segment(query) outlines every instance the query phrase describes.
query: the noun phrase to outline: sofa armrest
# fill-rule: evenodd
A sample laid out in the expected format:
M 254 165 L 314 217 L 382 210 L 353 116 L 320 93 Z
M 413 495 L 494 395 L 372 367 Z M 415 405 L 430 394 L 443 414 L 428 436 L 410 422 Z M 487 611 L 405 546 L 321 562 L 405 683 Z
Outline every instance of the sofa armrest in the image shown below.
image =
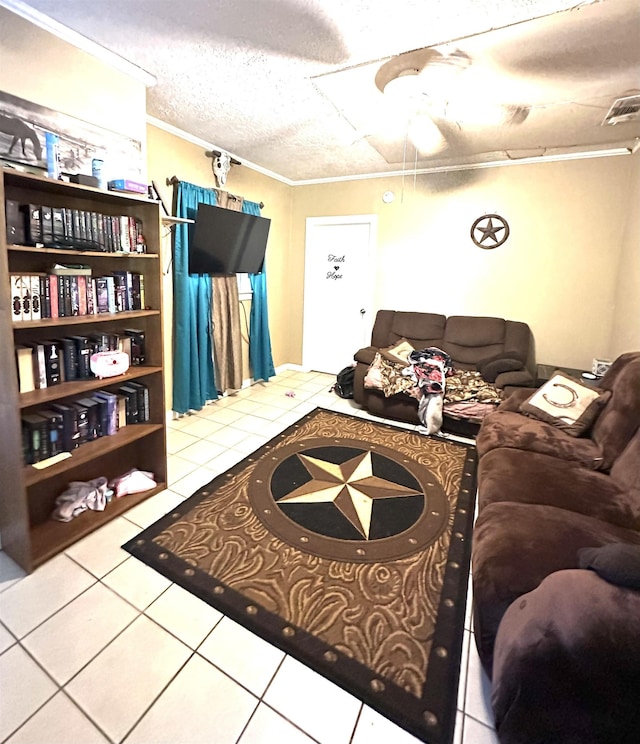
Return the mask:
M 494 384 L 497 388 L 501 389 L 506 386 L 523 387 L 535 387 L 535 382 L 533 377 L 528 369 L 524 368 L 520 370 L 503 372 L 496 377 Z
M 492 702 L 500 743 L 519 744 L 523 742 L 629 742 L 637 740 L 640 717 L 637 694 L 640 684 L 640 593 L 609 584 L 590 571 L 568 569 L 552 573 L 534 590 L 514 601 L 504 615 L 497 634 L 493 668 Z M 544 710 L 544 715 L 531 715 L 534 710 Z
M 358 350 L 354 355 L 354 361 L 362 363 L 368 365 L 372 364 L 375 358 L 376 353 L 378 353 L 379 349 L 373 346 L 369 346 Z

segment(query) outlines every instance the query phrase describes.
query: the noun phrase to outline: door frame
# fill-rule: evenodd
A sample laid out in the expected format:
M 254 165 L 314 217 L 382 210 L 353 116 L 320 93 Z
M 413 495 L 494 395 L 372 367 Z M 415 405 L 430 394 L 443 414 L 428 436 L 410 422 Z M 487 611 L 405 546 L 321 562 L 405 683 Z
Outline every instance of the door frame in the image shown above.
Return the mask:
M 310 294 L 311 280 L 306 269 L 308 265 L 307 259 L 311 249 L 309 243 L 309 233 L 314 227 L 332 225 L 365 224 L 369 226 L 369 242 L 367 248 L 366 274 L 363 278 L 363 283 L 365 287 L 362 306 L 365 311 L 363 338 L 365 334 L 365 330 L 368 335 L 363 341 L 365 346 L 370 336 L 374 321 L 373 314 L 375 290 L 374 284 L 377 241 L 378 214 L 358 214 L 356 215 L 348 215 L 317 217 L 307 217 L 305 233 L 305 258 L 303 308 L 302 359 L 302 368 L 307 371 L 311 369 L 308 358 L 310 345 L 314 343 L 314 339 L 309 338 L 307 315 L 309 311 L 306 299 Z M 358 350 L 354 347 L 354 354 Z

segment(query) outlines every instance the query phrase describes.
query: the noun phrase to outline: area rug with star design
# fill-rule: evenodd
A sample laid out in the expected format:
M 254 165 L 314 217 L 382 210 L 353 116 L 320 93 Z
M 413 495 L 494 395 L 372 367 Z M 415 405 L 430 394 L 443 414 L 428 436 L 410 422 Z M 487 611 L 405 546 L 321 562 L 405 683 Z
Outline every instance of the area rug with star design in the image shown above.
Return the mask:
M 466 601 L 476 480 L 476 452 L 471 446 L 361 418 L 317 408 L 200 490 L 171 512 L 122 547 L 176 583 L 337 684 L 428 744 L 449 744 L 453 737 Z

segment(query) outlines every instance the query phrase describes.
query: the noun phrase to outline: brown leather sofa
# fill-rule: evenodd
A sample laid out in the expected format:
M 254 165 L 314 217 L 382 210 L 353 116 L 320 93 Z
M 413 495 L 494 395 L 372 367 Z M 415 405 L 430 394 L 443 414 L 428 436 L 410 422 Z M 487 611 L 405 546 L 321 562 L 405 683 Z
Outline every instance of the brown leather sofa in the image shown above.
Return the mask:
M 637 698 L 640 687 L 640 351 L 620 355 L 598 386 L 610 396 L 589 432 L 574 438 L 552 424 L 525 415 L 518 409 L 530 391 L 516 392 L 484 419 L 476 440 L 478 455 L 478 517 L 474 528 L 472 562 L 475 639 L 483 666 L 492 678 L 492 702 L 501 744 L 536 744 L 547 741 L 565 744 L 628 743 L 639 741 L 640 711 Z M 626 553 L 636 555 L 635 573 Z
M 535 382 L 534 346 L 531 331 L 526 323 L 491 317 L 459 316 L 447 316 L 431 313 L 379 310 L 372 331 L 371 345 L 355 352 L 354 401 L 369 411 L 381 417 L 418 424 L 417 401 L 406 394 L 398 394 L 386 397 L 378 390 L 364 387 L 364 378 L 378 350 L 391 347 L 402 339 L 407 339 L 417 350 L 433 346 L 441 349 L 451 356 L 454 368 L 479 371 L 498 388 L 509 386 L 533 386 Z

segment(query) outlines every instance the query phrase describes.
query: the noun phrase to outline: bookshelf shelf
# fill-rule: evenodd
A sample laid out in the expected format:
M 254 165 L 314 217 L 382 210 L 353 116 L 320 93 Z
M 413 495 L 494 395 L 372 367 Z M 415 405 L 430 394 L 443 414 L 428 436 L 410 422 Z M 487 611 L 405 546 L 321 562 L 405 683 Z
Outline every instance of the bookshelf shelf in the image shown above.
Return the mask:
M 163 427 L 159 425 L 132 424 L 120 430 L 113 436 L 100 437 L 99 439 L 83 444 L 71 453 L 71 457 L 47 468 L 38 469 L 30 465 L 24 468 L 24 484 L 29 487 L 64 473 L 70 468 L 95 460 L 97 456 L 109 453 L 147 436 L 152 433 L 157 431 Z
M 167 476 L 164 383 L 161 241 L 163 228 L 158 203 L 141 196 L 101 190 L 0 168 L 0 336 L 3 342 L 0 354 L 0 469 L 3 481 L 0 502 L 0 529 L 3 550 L 28 572 L 136 504 L 166 488 Z M 71 451 L 71 456 L 41 469 L 23 464 L 22 419 L 58 403 L 67 405 L 101 390 L 114 392 L 124 384 L 142 382 L 148 392 L 148 422 L 123 425 L 115 434 L 85 442 Z M 114 272 L 132 272 L 144 278 L 144 309 L 31 320 L 13 320 L 10 275 L 46 275 L 54 264 L 90 266 L 93 276 L 107 276 Z M 89 337 L 96 333 L 121 336 L 129 329 L 144 332 L 146 364 L 131 366 L 123 376 L 100 379 L 94 378 L 69 381 L 21 393 L 14 347 L 39 344 L 79 335 Z M 23 244 L 24 238 L 8 242 L 6 226 L 6 200 L 23 204 L 96 213 L 109 218 L 130 218 L 128 223 L 141 222 L 147 253 L 114 252 Z M 67 524 L 50 519 L 58 496 L 74 481 L 86 481 L 102 476 L 112 479 L 133 468 L 153 472 L 157 488 L 111 501 L 103 512 L 86 511 Z
M 91 325 L 114 321 L 121 321 L 147 317 L 161 314 L 159 310 L 136 310 L 134 311 L 124 311 L 116 313 L 103 313 L 91 315 L 82 315 L 58 318 L 48 318 L 36 321 L 19 321 L 13 322 L 13 329 L 17 331 L 33 328 L 58 328 L 63 326 L 78 325 Z
M 11 244 L 6 247 L 9 252 L 18 252 L 22 254 L 36 254 L 73 256 L 76 260 L 81 257 L 90 259 L 101 258 L 112 258 L 116 257 L 125 261 L 129 260 L 133 261 L 138 260 L 159 260 L 158 254 L 143 253 L 90 251 L 75 250 L 55 247 L 33 246 L 26 246 Z
M 100 379 L 94 378 L 76 381 L 66 382 L 46 388 L 20 394 L 19 403 L 21 409 L 25 409 L 44 405 L 63 398 L 80 397 L 98 389 L 107 389 L 111 386 L 124 384 L 129 381 L 143 378 L 148 375 L 156 375 L 162 371 L 160 367 L 142 366 L 130 367 L 125 374 L 116 377 Z
M 53 557 L 62 550 L 66 549 L 83 537 L 117 517 L 146 499 L 167 488 L 165 482 L 157 484 L 156 488 L 137 494 L 131 494 L 116 500 L 111 500 L 104 512 L 86 511 L 71 522 L 63 523 L 51 520 L 36 526 L 32 532 L 32 547 L 34 562 L 38 565 Z

